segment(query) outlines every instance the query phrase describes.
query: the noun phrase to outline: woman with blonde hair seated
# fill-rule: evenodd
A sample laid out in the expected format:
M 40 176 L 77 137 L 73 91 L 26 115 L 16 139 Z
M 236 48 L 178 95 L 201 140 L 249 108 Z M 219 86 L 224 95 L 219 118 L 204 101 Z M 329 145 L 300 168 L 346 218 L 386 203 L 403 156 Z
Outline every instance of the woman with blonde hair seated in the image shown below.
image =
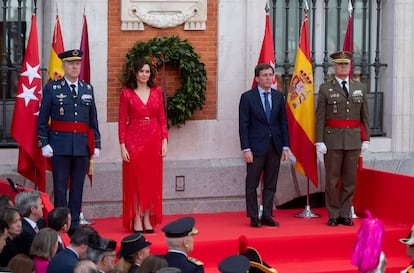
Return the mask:
M 57 232 L 53 229 L 47 227 L 42 229 L 36 234 L 34 238 L 29 252 L 33 259 L 36 268 L 35 273 L 46 273 L 49 262 L 52 257 L 55 256 L 58 246 L 58 237 Z

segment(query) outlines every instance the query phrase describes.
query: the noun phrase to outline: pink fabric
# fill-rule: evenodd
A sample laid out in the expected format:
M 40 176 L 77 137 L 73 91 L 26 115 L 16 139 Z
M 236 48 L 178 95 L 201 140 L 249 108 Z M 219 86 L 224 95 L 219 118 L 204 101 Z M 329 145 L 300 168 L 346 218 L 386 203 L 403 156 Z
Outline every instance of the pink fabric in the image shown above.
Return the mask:
M 163 172 L 161 152 L 161 143 L 163 138 L 168 138 L 168 132 L 161 89 L 158 87 L 150 88 L 150 94 L 146 105 L 132 89 L 124 89 L 121 94 L 120 100 L 119 119 L 119 142 L 125 145 L 130 157 L 130 162 L 123 162 L 123 226 L 132 230 L 132 220 L 138 212 L 139 207 L 142 211 L 149 209 L 151 217 L 151 223 L 154 225 L 161 222 L 162 212 L 162 182 Z
M 33 259 L 33 260 L 35 267 L 35 273 L 45 273 L 47 272 L 47 268 L 49 263 L 49 260 L 36 256 Z

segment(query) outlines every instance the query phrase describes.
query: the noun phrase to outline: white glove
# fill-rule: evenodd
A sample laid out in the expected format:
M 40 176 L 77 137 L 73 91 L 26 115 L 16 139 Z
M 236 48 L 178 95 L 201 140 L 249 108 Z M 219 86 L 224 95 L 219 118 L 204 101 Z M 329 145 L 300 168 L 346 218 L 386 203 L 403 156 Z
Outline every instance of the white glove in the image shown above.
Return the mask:
M 371 142 L 367 141 L 363 141 L 362 144 L 361 148 L 361 152 L 364 153 L 368 151 L 369 143 Z
M 324 142 L 318 142 L 314 145 L 316 145 L 317 152 L 321 153 L 322 154 L 326 154 L 327 152 L 327 148 Z
M 95 158 L 99 157 L 100 153 L 100 149 L 96 148 L 94 148 L 94 152 L 93 157 Z
M 47 158 L 49 158 L 53 156 L 53 151 L 52 147 L 48 144 L 46 145 L 41 148 L 42 150 L 42 155 Z

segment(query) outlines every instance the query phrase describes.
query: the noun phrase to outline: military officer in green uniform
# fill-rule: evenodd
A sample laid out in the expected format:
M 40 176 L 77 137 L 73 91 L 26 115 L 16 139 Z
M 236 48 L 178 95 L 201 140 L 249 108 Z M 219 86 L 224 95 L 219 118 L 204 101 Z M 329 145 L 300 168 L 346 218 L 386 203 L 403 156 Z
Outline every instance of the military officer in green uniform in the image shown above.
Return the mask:
M 368 150 L 369 138 L 369 119 L 367 97 L 367 91 L 365 85 L 359 82 L 349 79 L 350 63 L 352 56 L 350 52 L 342 51 L 331 54 L 335 74 L 333 78 L 320 85 L 316 111 L 316 147 L 318 152 L 324 154 L 324 158 L 326 177 L 325 199 L 329 217 L 328 226 L 336 226 L 340 224 L 353 227 L 354 223 L 349 218 L 351 203 L 353 198 L 357 175 L 358 160 L 360 153 Z

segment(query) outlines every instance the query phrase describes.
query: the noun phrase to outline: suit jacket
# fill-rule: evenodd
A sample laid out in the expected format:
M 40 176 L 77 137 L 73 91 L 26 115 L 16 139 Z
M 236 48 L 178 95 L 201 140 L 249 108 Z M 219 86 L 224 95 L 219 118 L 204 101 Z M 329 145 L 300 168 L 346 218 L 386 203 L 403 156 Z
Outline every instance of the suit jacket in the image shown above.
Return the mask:
M 326 126 L 326 119 L 353 120 L 357 120 L 361 122 L 366 132 L 366 140 L 370 139 L 369 130 L 369 120 L 368 105 L 365 85 L 359 82 L 350 80 L 349 85 L 349 96 L 347 98 L 342 88 L 335 78 L 322 84 L 319 89 L 316 112 L 316 142 L 324 142 L 328 150 L 330 149 L 337 150 L 351 150 L 360 149 L 362 141 L 361 136 L 361 127 L 353 128 L 334 128 Z
M 29 255 L 29 251 L 33 240 L 36 233 L 35 231 L 30 224 L 24 217 L 22 220 L 22 231 L 14 240 L 14 242 L 19 250 L 19 253 L 22 253 L 26 255 Z
M 284 146 L 289 147 L 288 129 L 288 125 L 285 106 L 285 102 L 282 94 L 274 89 L 271 90 L 272 105 L 270 123 L 267 120 L 258 88 L 257 87 L 242 94 L 239 106 L 239 134 L 242 151 L 243 150 L 250 148 L 254 156 L 263 156 L 267 152 L 269 143 L 269 136 L 272 135 L 272 140 L 275 146 L 277 153 L 281 154 Z
M 47 269 L 47 273 L 73 273 L 74 268 L 75 268 L 79 261 L 79 260 L 78 256 L 74 253 L 74 251 L 68 248 L 65 248 L 64 250 L 54 256 L 50 261 Z
M 85 123 L 94 133 L 96 148 L 101 148 L 100 134 L 98 126 L 97 112 L 95 103 L 93 86 L 83 81 L 78 81 L 78 93 L 76 98 L 73 97 L 72 92 L 65 79 L 60 80 L 48 82 L 43 90 L 43 94 L 38 121 L 38 133 L 39 141 L 42 147 L 48 144 L 53 148 L 53 155 L 67 155 L 84 156 L 89 155 L 88 142 L 88 138 L 87 133 L 54 131 L 50 130 L 48 124 L 50 118 L 51 122 L 55 121 L 78 122 Z
M 173 252 L 168 252 L 164 257 L 167 261 L 169 267 L 175 267 L 181 269 L 181 273 L 204 273 L 204 271 L 203 264 L 195 259 L 189 258 L 185 255 L 181 253 Z

